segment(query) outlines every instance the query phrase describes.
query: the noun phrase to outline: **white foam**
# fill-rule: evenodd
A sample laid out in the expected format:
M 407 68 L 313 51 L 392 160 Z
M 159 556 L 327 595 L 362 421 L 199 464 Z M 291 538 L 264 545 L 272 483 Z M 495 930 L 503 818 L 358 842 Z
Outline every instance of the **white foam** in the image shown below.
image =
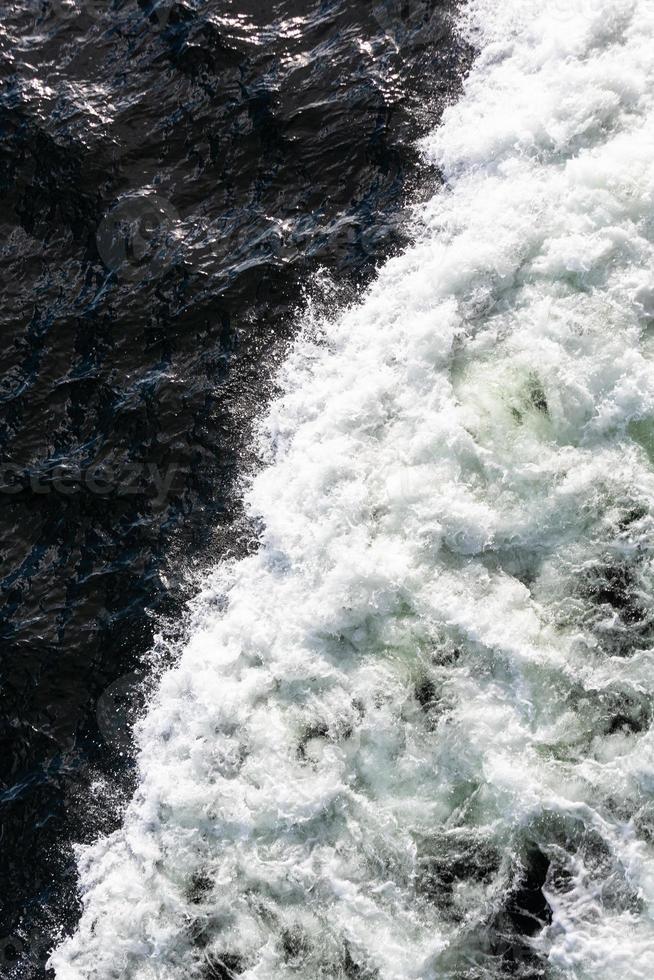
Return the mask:
M 416 245 L 386 265 L 361 304 L 299 339 L 283 371 L 284 391 L 263 426 L 272 461 L 255 479 L 247 501 L 265 527 L 257 555 L 217 568 L 196 605 L 197 627 L 176 669 L 168 673 L 140 730 L 140 785 L 119 832 L 79 852 L 84 911 L 78 930 L 51 957 L 58 980 L 145 980 L 240 975 L 250 980 L 379 976 L 383 980 L 503 976 L 497 919 L 529 846 L 552 862 L 544 888 L 553 921 L 529 941 L 552 977 L 634 980 L 654 975 L 654 740 L 649 728 L 654 659 L 650 636 L 654 509 L 654 4 L 647 0 L 472 0 L 462 20 L 481 51 L 461 99 L 423 146 L 445 172 L 448 186 L 415 216 Z

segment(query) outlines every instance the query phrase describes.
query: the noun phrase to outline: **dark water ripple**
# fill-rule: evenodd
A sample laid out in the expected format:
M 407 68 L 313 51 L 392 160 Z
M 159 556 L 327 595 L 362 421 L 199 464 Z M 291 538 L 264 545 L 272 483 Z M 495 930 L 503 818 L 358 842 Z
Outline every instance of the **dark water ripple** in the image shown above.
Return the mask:
M 434 123 L 443 104 L 455 94 L 470 54 L 452 34 L 450 5 L 427 0 L 231 2 L 148 3 L 143 0 L 22 0 L 4 5 L 0 13 L 0 264 L 2 279 L 0 370 L 1 673 L 0 840 L 0 974 L 41 977 L 50 939 L 59 926 L 70 927 L 77 913 L 70 841 L 88 839 L 114 826 L 125 781 L 125 740 L 111 737 L 131 711 L 120 700 L 129 687 L 122 679 L 152 646 L 157 621 L 178 616 L 194 572 L 228 551 L 248 548 L 249 536 L 241 527 L 235 479 L 248 461 L 248 424 L 270 394 L 270 377 L 292 332 L 295 312 L 319 268 L 332 273 L 335 301 L 353 296 L 384 257 L 404 243 L 398 217 L 408 196 L 431 187 L 438 175 L 422 170 L 412 141 Z

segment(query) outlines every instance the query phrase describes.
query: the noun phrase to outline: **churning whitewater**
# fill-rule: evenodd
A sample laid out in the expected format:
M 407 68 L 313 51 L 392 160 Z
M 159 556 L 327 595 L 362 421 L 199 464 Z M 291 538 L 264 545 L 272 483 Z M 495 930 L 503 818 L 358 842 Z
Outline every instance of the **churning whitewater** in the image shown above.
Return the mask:
M 175 669 L 166 674 L 138 732 L 140 784 L 119 832 L 79 852 L 84 911 L 77 932 L 51 956 L 58 980 L 187 980 L 212 977 L 274 980 L 539 977 L 620 980 L 654 977 L 654 233 L 654 2 L 645 0 L 472 0 L 460 19 L 480 53 L 461 98 L 423 147 L 445 174 L 446 186 L 415 218 L 414 245 L 384 267 L 363 301 L 332 319 L 308 321 L 283 370 L 283 390 L 261 428 L 268 461 L 247 491 L 249 509 L 263 527 L 258 553 L 218 567 L 195 604 L 195 630 Z

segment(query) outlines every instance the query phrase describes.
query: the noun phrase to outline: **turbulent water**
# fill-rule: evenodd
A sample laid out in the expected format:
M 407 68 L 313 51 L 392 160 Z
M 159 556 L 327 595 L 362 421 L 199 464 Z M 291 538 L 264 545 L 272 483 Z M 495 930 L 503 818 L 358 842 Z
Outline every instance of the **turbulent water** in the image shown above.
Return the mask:
M 247 505 L 262 527 L 258 553 L 218 567 L 194 604 L 192 634 L 175 668 L 166 675 L 138 731 L 140 784 L 119 831 L 79 853 L 84 910 L 79 928 L 51 957 L 58 980 L 168 980 L 239 976 L 259 980 L 342 978 L 646 978 L 654 975 L 654 755 L 651 696 L 654 685 L 654 346 L 654 6 L 650 0 L 470 0 L 460 25 L 480 51 L 461 98 L 422 147 L 446 174 L 447 187 L 415 212 L 413 246 L 387 263 L 362 301 L 330 319 L 309 314 L 281 378 L 283 392 L 260 427 L 267 463 L 247 490 Z
M 109 709 L 119 695 L 127 705 L 163 618 L 176 623 L 202 572 L 226 553 L 245 553 L 255 537 L 241 519 L 239 479 L 256 449 L 249 427 L 270 400 L 274 373 L 298 326 L 297 310 L 317 270 L 335 277 L 339 299 L 359 293 L 383 260 L 406 244 L 401 215 L 408 199 L 431 197 L 438 173 L 420 158 L 416 141 L 434 126 L 444 102 L 455 98 L 472 51 L 453 32 L 451 0 L 421 0 L 408 17 L 397 0 L 158 0 L 41 0 L 0 2 L 0 255 L 3 288 L 0 328 L 0 977 L 41 980 L 54 933 L 72 928 L 79 914 L 71 841 L 90 842 L 121 824 L 117 796 L 131 797 L 134 769 L 125 728 Z

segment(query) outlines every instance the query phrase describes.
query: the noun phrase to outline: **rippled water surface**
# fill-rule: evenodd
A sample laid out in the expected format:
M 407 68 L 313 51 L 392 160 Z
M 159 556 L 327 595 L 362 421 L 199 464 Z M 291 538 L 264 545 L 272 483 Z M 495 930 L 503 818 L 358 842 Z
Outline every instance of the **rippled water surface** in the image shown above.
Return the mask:
M 654 278 L 654 8 L 648 0 L 471 0 L 458 10 L 390 2 L 268 12 L 117 7 L 109 24 L 95 6 L 84 23 L 42 11 L 15 35 L 5 109 L 6 196 L 20 230 L 8 230 L 7 385 L 4 542 L 19 552 L 6 580 L 10 758 L 3 851 L 15 865 L 3 955 L 15 977 L 36 972 L 44 936 L 58 930 L 49 964 L 57 980 L 647 980 L 654 975 Z M 84 83 L 59 74 L 85 61 Z M 68 842 L 79 841 L 73 874 Z
M 169 637 L 199 574 L 222 555 L 247 553 L 254 533 L 241 517 L 236 481 L 258 455 L 249 424 L 270 398 L 274 374 L 307 302 L 326 312 L 354 298 L 382 259 L 404 246 L 403 205 L 429 196 L 440 177 L 414 147 L 458 92 L 471 45 L 453 32 L 449 5 L 430 2 L 176 2 L 17 0 L 0 9 L 0 259 L 2 267 L 0 419 L 0 485 L 2 632 L 0 974 L 39 978 L 53 936 L 77 920 L 76 877 L 69 845 L 114 828 L 133 777 L 129 731 L 147 653 L 164 617 Z
M 359 978 L 434 980 L 647 980 L 654 972 L 653 516 L 654 10 L 649 0 L 470 1 L 459 23 L 479 52 L 460 98 L 422 142 L 423 152 L 444 174 L 445 185 L 414 209 L 411 244 L 381 267 L 370 287 L 338 315 L 310 308 L 278 378 L 279 389 L 252 441 L 266 459 L 245 493 L 246 507 L 259 528 L 259 548 L 206 574 L 177 663 L 163 678 L 138 729 L 138 784 L 118 831 L 78 852 L 84 910 L 76 932 L 51 957 L 59 980 L 240 977 L 252 980 Z

